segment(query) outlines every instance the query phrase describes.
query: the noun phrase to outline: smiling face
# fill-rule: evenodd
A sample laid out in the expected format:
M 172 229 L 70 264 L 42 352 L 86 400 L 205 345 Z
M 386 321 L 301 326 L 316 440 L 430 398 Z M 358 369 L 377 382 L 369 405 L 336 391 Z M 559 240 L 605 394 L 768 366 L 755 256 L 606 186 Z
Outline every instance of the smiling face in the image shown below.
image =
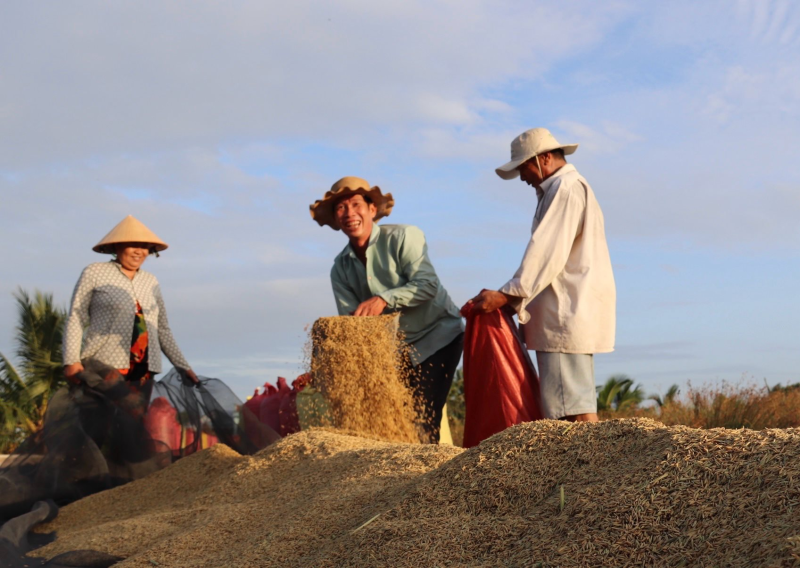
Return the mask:
M 353 244 L 359 245 L 363 245 L 368 241 L 372 231 L 373 220 L 377 212 L 376 206 L 372 203 L 368 203 L 362 194 L 356 194 L 341 198 L 334 205 L 334 213 L 336 221 L 339 227 L 348 237 Z
M 150 249 L 151 245 L 146 243 L 120 243 L 115 245 L 117 260 L 124 269 L 130 271 L 134 271 L 138 270 L 147 258 L 150 253 Z

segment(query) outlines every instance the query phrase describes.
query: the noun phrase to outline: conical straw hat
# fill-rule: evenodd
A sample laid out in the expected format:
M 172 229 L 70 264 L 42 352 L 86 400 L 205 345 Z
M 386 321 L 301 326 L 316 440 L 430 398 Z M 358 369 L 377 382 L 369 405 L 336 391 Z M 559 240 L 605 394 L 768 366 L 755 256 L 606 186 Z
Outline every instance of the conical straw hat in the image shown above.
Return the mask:
M 132 216 L 129 215 L 118 224 L 102 239 L 91 249 L 99 253 L 111 254 L 115 252 L 114 244 L 123 243 L 146 243 L 152 245 L 154 251 L 159 252 L 168 248 L 168 245 L 160 239 L 148 228 L 141 222 Z

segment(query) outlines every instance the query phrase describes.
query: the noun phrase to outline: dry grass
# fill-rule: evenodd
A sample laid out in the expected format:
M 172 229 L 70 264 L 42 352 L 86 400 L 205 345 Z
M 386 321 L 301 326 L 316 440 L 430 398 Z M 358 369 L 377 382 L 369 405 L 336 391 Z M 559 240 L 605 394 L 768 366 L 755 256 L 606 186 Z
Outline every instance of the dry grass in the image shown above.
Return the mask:
M 48 528 L 59 531 L 59 539 L 40 552 L 47 554 L 78 548 L 92 548 L 128 557 L 119 567 L 302 566 L 680 566 L 791 566 L 800 563 L 800 433 L 797 429 L 756 431 L 667 427 L 651 420 L 637 419 L 585 424 L 543 421 L 515 426 L 466 451 L 447 446 L 389 443 L 320 429 L 292 435 L 253 457 L 239 457 L 220 445 L 189 457 L 148 478 L 85 499 L 65 508 Z
M 701 388 L 693 388 L 690 384 L 686 396 L 674 401 L 660 409 L 656 408 L 634 409 L 623 412 L 606 412 L 601 415 L 603 419 L 629 417 L 648 417 L 656 419 L 668 425 L 684 425 L 696 428 L 747 428 L 758 430 L 769 428 L 787 428 L 800 427 L 800 388 L 769 390 L 752 384 L 736 385 L 722 383 Z

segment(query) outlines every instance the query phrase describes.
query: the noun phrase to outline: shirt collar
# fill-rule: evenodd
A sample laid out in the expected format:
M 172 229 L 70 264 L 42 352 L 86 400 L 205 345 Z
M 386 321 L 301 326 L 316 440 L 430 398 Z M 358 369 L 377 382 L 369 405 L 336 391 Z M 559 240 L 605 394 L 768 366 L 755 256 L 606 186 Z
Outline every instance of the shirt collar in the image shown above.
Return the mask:
M 376 243 L 378 239 L 380 232 L 380 228 L 377 223 L 373 221 L 372 229 L 368 243 L 368 248 Z M 355 253 L 352 247 L 348 241 L 347 247 L 349 256 L 356 257 Z
M 547 192 L 555 185 L 557 179 L 570 172 L 575 171 L 574 165 L 567 163 L 545 180 L 541 185 L 541 190 L 537 190 L 537 195 L 541 191 L 542 195 Z
M 123 276 L 130 279 L 127 274 L 125 274 L 122 270 L 121 264 L 115 260 L 111 259 L 109 262 L 114 265 Z M 138 268 L 134 275 L 134 278 L 136 278 L 140 272 L 140 268 L 139 270 Z

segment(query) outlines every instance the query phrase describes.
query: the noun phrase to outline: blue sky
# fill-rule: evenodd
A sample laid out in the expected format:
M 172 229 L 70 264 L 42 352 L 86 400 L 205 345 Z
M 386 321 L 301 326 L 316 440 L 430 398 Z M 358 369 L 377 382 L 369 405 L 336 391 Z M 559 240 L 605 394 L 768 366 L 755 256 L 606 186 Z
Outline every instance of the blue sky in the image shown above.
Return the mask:
M 241 396 L 265 381 L 301 373 L 305 328 L 317 318 L 335 313 L 327 275 L 334 255 L 346 244 L 342 235 L 312 223 L 306 208 L 340 177 L 356 174 L 394 194 L 397 204 L 388 222 L 419 225 L 428 237 L 431 256 L 445 286 L 459 305 L 484 287 L 498 288 L 515 272 L 528 236 L 536 197 L 526 185 L 499 180 L 492 169 L 508 160 L 510 139 L 529 127 L 546 126 L 564 143 L 581 143 L 571 160 L 590 181 L 603 209 L 618 289 L 617 351 L 596 358 L 598 382 L 615 373 L 628 373 L 653 393 L 672 385 L 713 381 L 796 382 L 800 379 L 800 306 L 795 289 L 800 279 L 800 8 L 788 0 L 609 2 L 368 1 L 270 3 L 242 0 L 231 2 L 4 4 L 0 9 L 0 258 L 0 352 L 13 352 L 14 289 L 47 290 L 65 305 L 83 266 L 103 259 L 90 248 L 125 215 L 134 214 L 171 245 L 167 252 L 145 266 L 160 278 L 175 336 L 197 372 L 226 379 Z

